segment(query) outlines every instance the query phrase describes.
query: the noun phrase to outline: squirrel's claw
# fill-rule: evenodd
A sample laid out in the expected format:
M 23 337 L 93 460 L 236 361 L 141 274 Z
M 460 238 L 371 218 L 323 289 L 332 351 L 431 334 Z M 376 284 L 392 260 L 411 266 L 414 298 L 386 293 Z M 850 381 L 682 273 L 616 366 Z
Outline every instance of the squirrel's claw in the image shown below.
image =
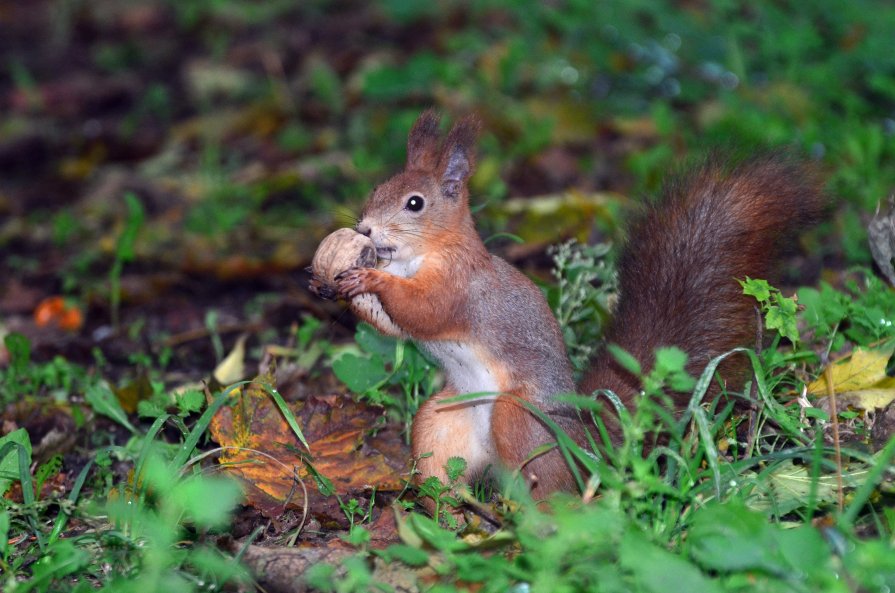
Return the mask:
M 350 299 L 360 294 L 370 292 L 369 285 L 371 274 L 371 270 L 366 268 L 353 268 L 340 273 L 335 277 L 336 289 L 339 295 L 346 299 Z
M 327 300 L 332 299 L 336 296 L 336 290 L 318 277 L 314 276 L 309 282 L 309 291 L 316 296 Z

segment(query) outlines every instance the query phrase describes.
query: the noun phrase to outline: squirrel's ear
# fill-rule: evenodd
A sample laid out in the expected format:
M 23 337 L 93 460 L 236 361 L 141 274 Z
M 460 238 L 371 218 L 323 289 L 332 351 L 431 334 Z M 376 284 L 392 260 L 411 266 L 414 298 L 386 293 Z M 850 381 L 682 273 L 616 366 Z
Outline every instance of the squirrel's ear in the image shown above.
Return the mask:
M 437 163 L 438 155 L 439 131 L 439 115 L 432 110 L 427 110 L 422 113 L 414 124 L 409 134 L 407 149 L 407 160 L 406 169 L 427 170 L 433 169 Z
M 475 167 L 475 150 L 480 128 L 480 122 L 476 117 L 470 115 L 463 118 L 453 126 L 444 144 L 438 166 L 441 177 L 443 193 L 447 196 L 455 198 L 459 196 L 466 182 L 473 172 Z

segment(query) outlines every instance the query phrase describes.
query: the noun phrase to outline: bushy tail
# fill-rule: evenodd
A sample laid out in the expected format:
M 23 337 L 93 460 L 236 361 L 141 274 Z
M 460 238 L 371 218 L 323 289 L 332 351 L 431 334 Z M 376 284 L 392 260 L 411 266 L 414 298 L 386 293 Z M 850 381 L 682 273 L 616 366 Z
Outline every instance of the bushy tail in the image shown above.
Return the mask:
M 656 347 L 677 346 L 689 354 L 688 371 L 698 377 L 710 359 L 733 348 L 755 343 L 756 321 L 755 300 L 743 295 L 737 279 L 764 278 L 774 283 L 781 248 L 796 242 L 798 233 L 818 220 L 824 207 L 819 182 L 803 168 L 779 156 L 768 156 L 728 168 L 710 163 L 667 185 L 659 202 L 651 206 L 630 230 L 628 243 L 619 265 L 620 301 L 606 341 L 621 346 L 639 361 L 645 371 L 651 367 Z M 627 405 L 640 389 L 639 380 L 619 366 L 607 352 L 599 352 L 578 390 L 586 394 L 598 389 L 612 389 Z M 747 362 L 742 356 L 731 357 L 721 373 L 729 383 L 743 381 Z

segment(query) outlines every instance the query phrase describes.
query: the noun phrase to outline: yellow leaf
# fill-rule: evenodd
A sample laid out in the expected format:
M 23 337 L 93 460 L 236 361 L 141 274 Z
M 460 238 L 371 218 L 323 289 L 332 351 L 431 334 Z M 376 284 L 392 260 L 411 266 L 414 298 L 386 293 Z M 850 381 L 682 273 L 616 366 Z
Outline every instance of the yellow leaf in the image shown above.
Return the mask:
M 593 138 L 597 122 L 597 115 L 590 103 L 555 99 L 534 98 L 526 101 L 526 106 L 531 114 L 538 118 L 548 118 L 553 121 L 551 140 L 552 144 L 560 144 L 578 142 L 590 142 Z M 574 73 L 574 68 L 569 71 Z
M 500 207 L 500 214 L 512 217 L 515 221 L 511 231 L 526 240 L 526 249 L 533 244 L 545 245 L 556 242 L 556 237 L 575 237 L 584 243 L 593 231 L 595 220 L 610 227 L 616 219 L 613 208 L 620 201 L 618 195 L 607 193 L 585 193 L 575 191 L 506 200 Z
M 832 364 L 831 371 L 834 391 L 838 393 L 849 391 L 859 391 L 874 388 L 895 388 L 895 379 L 886 375 L 886 366 L 895 349 L 895 344 L 882 349 L 872 350 L 857 348 L 849 357 Z M 821 396 L 827 395 L 827 388 L 824 374 L 806 387 L 809 394 Z
M 864 410 L 872 410 L 884 408 L 895 400 L 895 388 L 875 388 L 842 393 L 838 395 L 838 408 L 852 408 Z
M 221 385 L 228 385 L 236 382 L 244 378 L 245 374 L 245 367 L 244 363 L 245 353 L 245 343 L 247 336 L 245 334 L 239 337 L 233 349 L 215 369 L 213 372 L 214 379 Z

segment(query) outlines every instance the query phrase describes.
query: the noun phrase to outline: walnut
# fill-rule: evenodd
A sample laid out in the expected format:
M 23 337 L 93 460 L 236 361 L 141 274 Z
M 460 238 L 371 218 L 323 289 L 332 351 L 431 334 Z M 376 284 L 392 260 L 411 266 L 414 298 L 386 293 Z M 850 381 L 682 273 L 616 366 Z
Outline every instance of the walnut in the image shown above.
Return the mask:
M 312 287 L 318 295 L 324 298 L 333 298 L 335 294 L 335 277 L 342 272 L 352 268 L 363 267 L 368 268 L 375 267 L 377 261 L 375 247 L 371 239 L 349 228 L 343 228 L 335 231 L 322 240 L 314 256 L 311 267 L 315 282 Z
M 322 240 L 313 258 L 311 269 L 313 276 L 310 286 L 311 291 L 322 298 L 331 299 L 336 297 L 335 278 L 340 273 L 353 268 L 362 267 L 371 268 L 377 265 L 375 245 L 370 238 L 349 228 L 343 228 L 335 231 Z M 360 294 L 350 300 L 349 305 L 353 313 L 362 320 L 368 322 L 381 332 L 388 335 L 404 338 L 407 334 L 397 326 L 383 309 L 379 298 L 373 294 Z

